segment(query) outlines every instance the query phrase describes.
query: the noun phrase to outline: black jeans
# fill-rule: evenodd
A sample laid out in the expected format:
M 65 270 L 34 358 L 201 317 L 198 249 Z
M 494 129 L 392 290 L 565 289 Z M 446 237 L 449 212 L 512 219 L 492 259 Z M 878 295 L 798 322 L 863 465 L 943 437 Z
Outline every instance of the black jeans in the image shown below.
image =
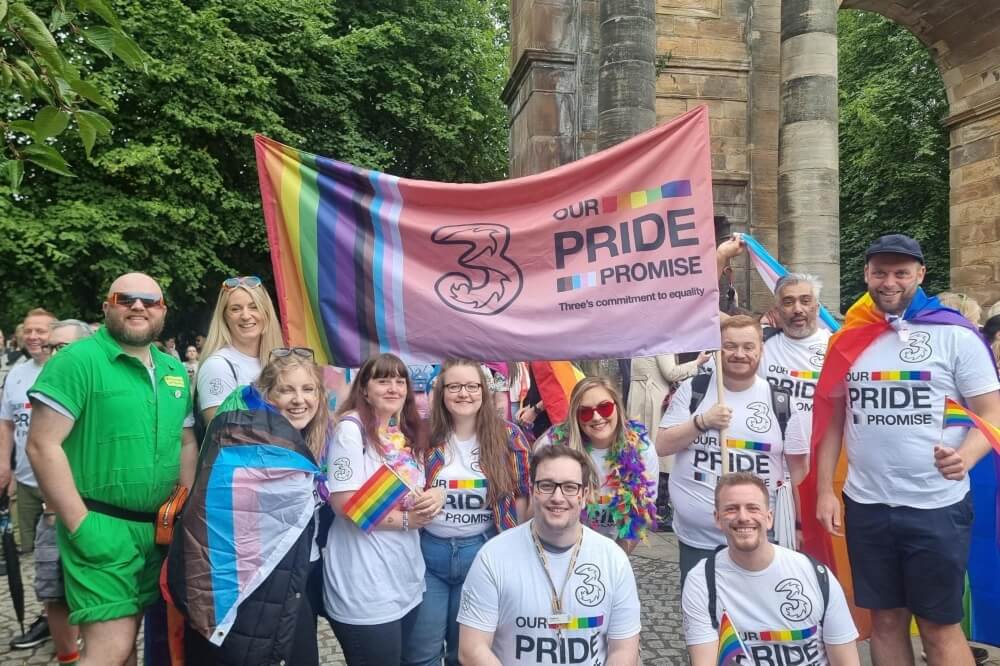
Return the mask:
M 358 625 L 341 623 L 335 620 L 330 620 L 331 626 L 344 654 L 347 666 L 399 666 L 402 658 L 402 649 L 413 627 L 419 605 L 398 620 L 387 623 L 372 625 Z

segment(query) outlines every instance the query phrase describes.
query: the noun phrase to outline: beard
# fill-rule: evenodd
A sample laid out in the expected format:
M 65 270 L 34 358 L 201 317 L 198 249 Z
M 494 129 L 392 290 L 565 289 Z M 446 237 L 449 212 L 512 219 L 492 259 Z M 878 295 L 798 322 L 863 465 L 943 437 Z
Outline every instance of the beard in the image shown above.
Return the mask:
M 120 317 L 116 315 L 107 315 L 105 325 L 110 335 L 118 342 L 129 346 L 142 347 L 150 344 L 160 336 L 164 326 L 164 317 L 160 317 L 158 320 L 151 316 L 148 320 L 149 326 L 145 332 L 130 330 L 125 323 L 128 314 L 127 310 L 124 315 Z

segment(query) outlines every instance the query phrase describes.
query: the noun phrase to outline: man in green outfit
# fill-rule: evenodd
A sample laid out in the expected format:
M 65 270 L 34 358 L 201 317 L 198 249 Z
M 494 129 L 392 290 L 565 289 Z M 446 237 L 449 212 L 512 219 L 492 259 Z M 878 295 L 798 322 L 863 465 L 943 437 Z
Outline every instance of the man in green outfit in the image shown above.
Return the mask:
M 151 345 L 162 331 L 166 308 L 159 285 L 147 275 L 132 272 L 115 279 L 104 302 L 105 326 L 94 335 L 68 347 L 48 362 L 29 393 L 34 411 L 26 448 L 48 506 L 58 515 L 57 532 L 71 622 L 80 625 L 85 647 L 80 664 L 122 665 L 135 663 L 135 640 L 144 609 L 159 598 L 158 577 L 163 554 L 154 541 L 154 515 L 178 483 L 190 487 L 193 481 L 196 454 L 189 384 L 183 364 Z

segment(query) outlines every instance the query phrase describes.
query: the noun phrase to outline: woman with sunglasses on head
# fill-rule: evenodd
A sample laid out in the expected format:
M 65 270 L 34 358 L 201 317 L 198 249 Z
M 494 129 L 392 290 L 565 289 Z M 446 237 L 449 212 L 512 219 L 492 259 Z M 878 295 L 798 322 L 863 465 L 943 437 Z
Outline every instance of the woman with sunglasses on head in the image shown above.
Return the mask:
M 380 354 L 369 359 L 360 367 L 345 402 L 338 408 L 338 422 L 324 458 L 329 503 L 337 516 L 329 530 L 324 561 L 324 603 L 333 628 L 348 664 L 399 665 L 423 596 L 425 567 L 421 553 L 419 530 L 431 522 L 444 505 L 445 493 L 440 489 L 424 490 L 428 446 L 424 427 L 416 408 L 407 366 L 393 354 Z
M 206 424 L 210 422 L 217 408 L 237 386 L 249 384 L 256 380 L 271 351 L 283 344 L 278 320 L 271 299 L 258 276 L 230 277 L 224 281 L 212 316 L 208 335 L 200 354 L 201 362 L 198 369 L 196 397 L 199 410 Z
M 427 462 L 427 487 L 447 489 L 446 507 L 421 532 L 421 547 L 426 568 L 426 588 L 409 641 L 404 646 L 404 663 L 416 666 L 440 665 L 443 655 L 447 666 L 458 666 L 458 625 L 456 621 L 463 583 L 477 553 L 485 542 L 500 531 L 514 527 L 525 518 L 530 492 L 528 477 L 529 447 L 520 429 L 499 417 L 483 366 L 468 360 L 448 360 L 443 364 L 431 405 L 431 442 L 433 446 Z
M 613 384 L 605 377 L 587 377 L 577 383 L 571 394 L 568 421 L 551 427 L 536 443 L 535 448 L 552 444 L 563 444 L 587 454 L 593 463 L 600 485 L 592 497 L 587 500 L 584 519 L 592 528 L 613 539 L 630 554 L 639 541 L 644 540 L 648 531 L 655 527 L 657 486 L 659 459 L 642 422 L 625 419 L 621 397 Z
M 329 418 L 321 368 L 315 363 L 311 349 L 298 347 L 272 349 L 269 361 L 253 384 L 237 387 L 218 408 L 200 453 L 196 480 L 170 545 L 167 579 L 169 596 L 188 621 L 184 650 L 186 663 L 251 666 L 283 663 L 310 666 L 319 663 L 316 621 L 321 602 L 319 590 L 310 588 L 309 578 L 320 565 L 315 544 L 316 481 Z

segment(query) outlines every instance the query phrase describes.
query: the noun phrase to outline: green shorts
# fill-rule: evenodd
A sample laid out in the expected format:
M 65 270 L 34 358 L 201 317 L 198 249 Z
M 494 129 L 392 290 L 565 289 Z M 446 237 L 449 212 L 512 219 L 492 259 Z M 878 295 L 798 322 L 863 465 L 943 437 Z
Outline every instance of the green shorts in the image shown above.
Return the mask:
M 74 624 L 101 622 L 136 615 L 161 597 L 158 582 L 163 556 L 161 549 L 154 543 L 154 525 L 123 520 L 90 510 L 76 531 L 70 534 L 59 521 L 57 534 L 65 581 L 65 596 L 71 612 L 69 620 Z

